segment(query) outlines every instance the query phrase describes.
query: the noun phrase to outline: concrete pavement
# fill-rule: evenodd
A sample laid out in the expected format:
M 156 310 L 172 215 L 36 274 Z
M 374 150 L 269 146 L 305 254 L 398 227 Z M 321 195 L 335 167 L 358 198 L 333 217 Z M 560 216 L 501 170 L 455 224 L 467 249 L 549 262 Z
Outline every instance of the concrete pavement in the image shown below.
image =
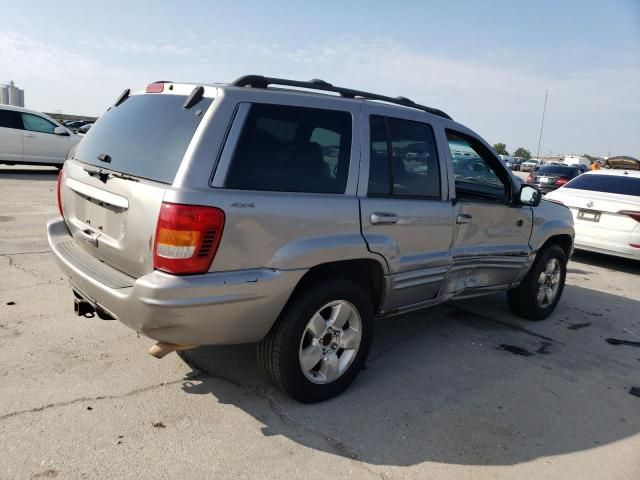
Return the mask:
M 151 342 L 118 323 L 73 317 L 71 291 L 54 265 L 45 240 L 44 223 L 57 213 L 55 198 L 56 170 L 0 167 L 0 479 L 63 478 L 190 478 L 420 479 L 523 478 L 640 479 L 640 399 L 628 392 L 640 384 L 640 347 L 608 345 L 605 338 L 640 339 L 640 263 L 580 253 L 569 264 L 568 286 L 558 309 L 550 319 L 536 323 L 516 319 L 507 310 L 504 295 L 458 302 L 392 320 L 378 321 L 375 344 L 365 370 L 345 395 L 318 405 L 299 405 L 278 392 L 258 373 L 253 346 L 206 347 L 156 360 L 145 353 Z

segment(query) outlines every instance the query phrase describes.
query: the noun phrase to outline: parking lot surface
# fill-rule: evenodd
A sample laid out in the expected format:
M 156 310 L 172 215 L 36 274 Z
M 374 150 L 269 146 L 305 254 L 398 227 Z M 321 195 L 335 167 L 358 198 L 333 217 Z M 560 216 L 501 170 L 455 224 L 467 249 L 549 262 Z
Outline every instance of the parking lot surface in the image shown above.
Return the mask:
M 398 318 L 378 321 L 374 346 L 365 370 L 345 394 L 318 405 L 297 404 L 273 388 L 258 372 L 253 346 L 206 347 L 156 360 L 145 353 L 152 342 L 116 322 L 74 317 L 71 290 L 55 266 L 45 239 L 45 221 L 57 214 L 55 194 L 56 169 L 0 167 L 0 479 L 62 478 L 117 479 L 141 478 L 382 479 L 559 479 L 640 479 L 640 397 L 631 394 L 640 384 L 640 347 L 608 344 L 606 338 L 640 341 L 640 263 L 580 252 L 571 259 L 565 293 L 554 315 L 544 322 L 526 322 L 509 314 L 503 294 L 457 302 Z

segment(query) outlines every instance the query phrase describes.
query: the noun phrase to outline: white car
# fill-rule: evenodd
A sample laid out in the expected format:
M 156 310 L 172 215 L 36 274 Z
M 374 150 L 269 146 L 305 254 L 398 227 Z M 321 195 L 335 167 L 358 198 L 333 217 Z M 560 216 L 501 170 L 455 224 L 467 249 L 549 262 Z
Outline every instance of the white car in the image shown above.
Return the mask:
M 64 162 L 70 149 L 80 141 L 82 138 L 53 119 L 42 113 L 15 106 L 0 105 L 0 164 L 38 164 L 61 166 Z
M 612 170 L 588 171 L 575 178 L 560 188 L 547 194 L 546 199 L 563 204 L 569 208 L 573 214 L 575 226 L 575 248 L 628 258 L 640 260 L 640 171 Z

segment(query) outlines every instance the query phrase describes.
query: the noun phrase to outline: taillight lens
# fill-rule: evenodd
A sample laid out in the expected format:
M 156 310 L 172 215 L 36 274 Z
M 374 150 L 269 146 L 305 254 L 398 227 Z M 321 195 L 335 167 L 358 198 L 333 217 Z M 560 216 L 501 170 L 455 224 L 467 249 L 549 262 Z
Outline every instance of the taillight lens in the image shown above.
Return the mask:
M 159 83 L 154 83 L 147 85 L 146 89 L 146 93 L 162 93 L 164 89 L 164 83 L 157 82 Z
M 182 275 L 204 273 L 208 270 L 216 253 L 221 238 L 225 220 L 224 212 L 218 208 L 202 206 L 178 204 L 163 202 L 161 206 L 156 232 L 154 246 L 154 268 L 170 273 Z
M 624 211 L 619 211 L 618 214 L 626 215 L 634 219 L 635 221 L 640 222 L 640 211 L 636 211 L 622 210 Z
M 559 177 L 554 183 L 555 185 L 560 186 L 564 185 L 569 182 L 569 179 L 566 177 Z
M 62 199 L 61 192 L 62 186 L 64 179 L 64 170 L 60 170 L 58 177 L 57 184 L 57 202 L 60 215 L 64 217 Z
M 529 174 L 526 180 L 526 183 L 530 184 L 534 183 L 534 178 L 535 178 L 533 174 Z
M 546 200 L 550 201 L 550 202 L 554 203 L 564 206 L 566 205 L 561 201 L 556 199 L 546 198 Z

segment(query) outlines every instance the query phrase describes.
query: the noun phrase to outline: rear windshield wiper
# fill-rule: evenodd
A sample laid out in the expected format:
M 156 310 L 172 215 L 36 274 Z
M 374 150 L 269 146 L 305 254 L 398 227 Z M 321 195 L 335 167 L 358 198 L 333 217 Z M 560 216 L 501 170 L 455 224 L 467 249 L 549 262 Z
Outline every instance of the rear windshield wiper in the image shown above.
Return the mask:
M 119 178 L 136 182 L 139 182 L 139 179 L 135 177 L 119 172 L 108 172 L 111 177 Z
M 85 171 L 91 176 L 98 176 L 99 180 L 105 183 L 110 178 L 118 178 L 135 182 L 139 182 L 139 179 L 135 177 L 119 172 L 115 172 L 95 167 L 84 166 L 83 169 Z

